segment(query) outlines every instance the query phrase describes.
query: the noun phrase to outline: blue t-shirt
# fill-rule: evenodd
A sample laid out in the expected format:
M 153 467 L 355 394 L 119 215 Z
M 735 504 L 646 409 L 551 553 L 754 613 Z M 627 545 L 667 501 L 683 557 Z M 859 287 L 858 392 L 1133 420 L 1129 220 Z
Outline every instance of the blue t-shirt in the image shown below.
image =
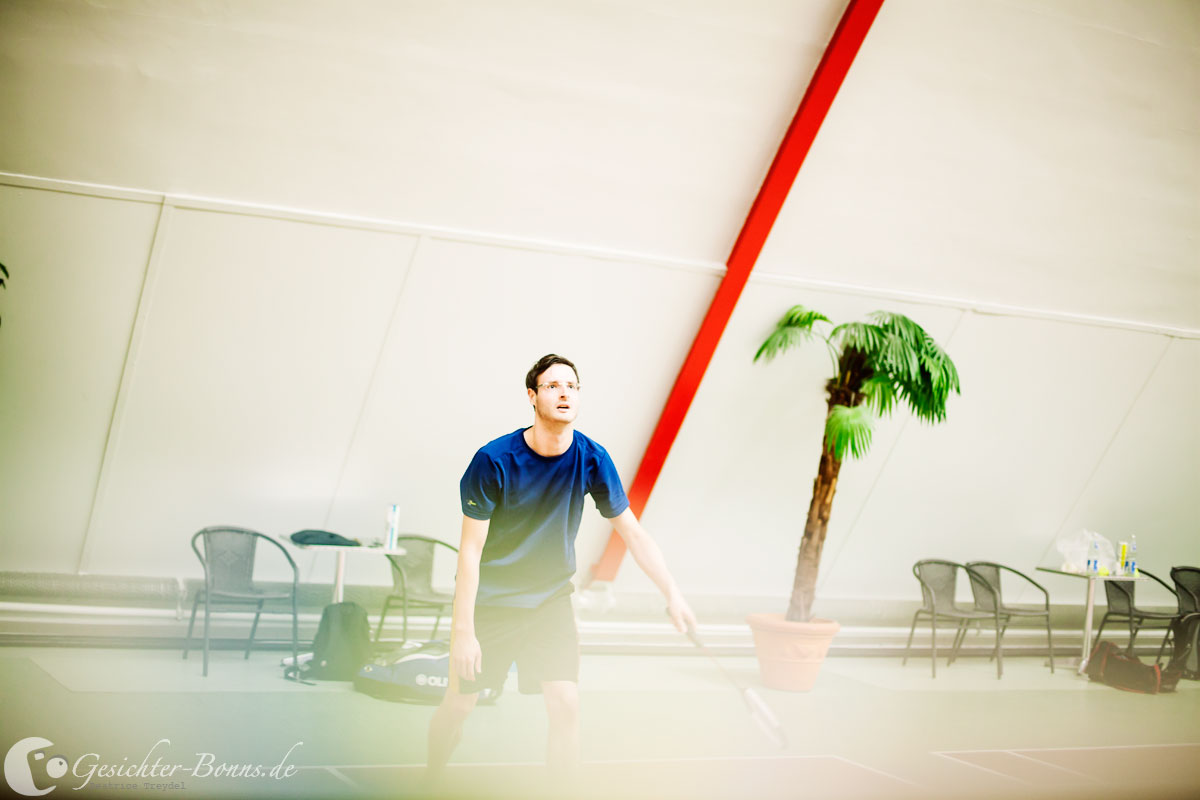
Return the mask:
M 571 446 L 562 455 L 547 457 L 536 453 L 525 441 L 523 428 L 492 441 L 478 450 L 460 481 L 462 512 L 471 518 L 491 521 L 481 557 L 477 605 L 536 608 L 550 597 L 571 591 L 570 580 L 576 569 L 574 544 L 584 510 L 584 494 L 590 494 L 603 517 L 614 518 L 630 507 L 618 474 L 605 448 L 575 430 Z

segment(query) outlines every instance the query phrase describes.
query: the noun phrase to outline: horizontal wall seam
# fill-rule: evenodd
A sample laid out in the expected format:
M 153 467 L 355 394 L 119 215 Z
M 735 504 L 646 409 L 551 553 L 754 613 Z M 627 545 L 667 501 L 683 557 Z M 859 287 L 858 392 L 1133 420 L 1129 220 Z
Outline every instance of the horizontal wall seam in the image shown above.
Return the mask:
M 715 262 L 670 258 L 633 252 L 382 219 L 198 197 L 0 172 L 0 185 L 38 189 L 102 198 L 166 204 L 180 209 L 225 213 L 354 229 L 427 237 L 437 240 L 615 261 L 628 261 L 650 266 L 718 277 L 725 274 L 725 265 Z M 1200 329 L 1185 328 L 1139 321 L 973 300 L 965 298 L 800 277 L 755 270 L 749 277 L 749 284 L 807 288 L 828 292 L 895 300 L 916 304 L 954 308 L 984 315 L 1042 320 L 1147 333 L 1181 339 L 1200 339 Z
M 919 304 L 944 307 L 973 312 L 983 315 L 1036 319 L 1099 327 L 1114 328 L 1186 339 L 1200 339 L 1200 329 L 1182 328 L 1151 323 L 1070 312 L 986 302 L 957 297 L 820 280 L 763 272 L 750 277 L 752 282 L 767 283 L 784 286 L 809 288 L 837 293 L 883 298 Z
M 0 184 L 20 188 L 30 188 L 84 196 L 159 204 L 164 201 L 165 195 L 159 192 L 48 178 L 12 173 L 0 172 Z

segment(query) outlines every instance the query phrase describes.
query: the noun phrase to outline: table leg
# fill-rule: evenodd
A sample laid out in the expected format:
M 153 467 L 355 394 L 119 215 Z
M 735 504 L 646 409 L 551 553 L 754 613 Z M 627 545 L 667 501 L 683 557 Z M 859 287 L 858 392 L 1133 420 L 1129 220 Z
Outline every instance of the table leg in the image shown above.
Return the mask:
M 1083 647 L 1080 659 L 1078 674 L 1084 674 L 1091 651 L 1091 646 L 1095 593 L 1095 576 L 1089 574 L 1088 580 L 1083 637 Z
M 336 559 L 335 579 L 333 591 L 333 603 L 343 603 L 345 562 L 346 555 L 344 550 L 337 550 Z

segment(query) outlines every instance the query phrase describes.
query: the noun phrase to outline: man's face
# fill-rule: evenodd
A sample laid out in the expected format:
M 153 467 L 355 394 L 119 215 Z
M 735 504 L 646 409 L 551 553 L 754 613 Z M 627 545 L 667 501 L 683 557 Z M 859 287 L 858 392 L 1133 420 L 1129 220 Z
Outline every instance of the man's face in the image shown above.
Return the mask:
M 577 415 L 579 404 L 578 380 L 573 369 L 565 364 L 554 364 L 538 376 L 537 381 L 539 388 L 535 390 L 527 390 L 538 419 L 548 422 L 563 424 L 573 423 Z

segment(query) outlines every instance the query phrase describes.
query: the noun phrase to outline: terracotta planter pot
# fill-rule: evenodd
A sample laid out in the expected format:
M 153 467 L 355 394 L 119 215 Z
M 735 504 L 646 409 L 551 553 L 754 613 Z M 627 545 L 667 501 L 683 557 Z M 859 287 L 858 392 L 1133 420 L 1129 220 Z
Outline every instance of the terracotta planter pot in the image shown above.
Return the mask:
M 755 613 L 748 616 L 747 621 L 752 629 L 762 680 L 768 688 L 792 691 L 807 691 L 811 689 L 834 636 L 841 628 L 838 622 L 816 618 L 809 622 L 788 622 L 782 614 Z

